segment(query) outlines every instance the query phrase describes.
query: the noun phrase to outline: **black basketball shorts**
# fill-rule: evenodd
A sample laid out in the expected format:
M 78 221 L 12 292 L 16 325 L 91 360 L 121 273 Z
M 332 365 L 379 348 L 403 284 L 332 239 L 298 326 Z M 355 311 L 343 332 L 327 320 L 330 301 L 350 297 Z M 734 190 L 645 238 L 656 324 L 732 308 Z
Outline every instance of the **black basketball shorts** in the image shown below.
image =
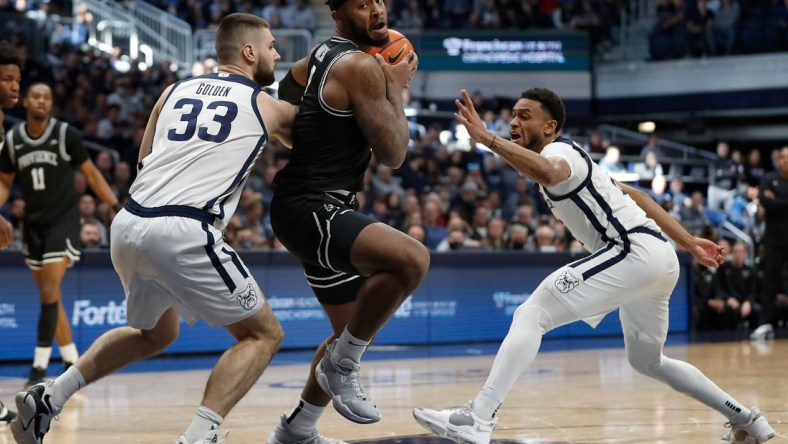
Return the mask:
M 80 225 L 78 208 L 76 205 L 67 212 L 47 221 L 25 221 L 23 235 L 23 252 L 27 266 L 34 270 L 40 269 L 44 264 L 58 262 L 67 257 L 70 261 L 70 265 L 78 261 L 80 257 L 81 242 L 79 237 Z
M 350 255 L 352 246 L 359 233 L 368 225 L 378 222 L 376 219 L 358 212 L 354 194 L 341 191 L 310 194 L 294 195 L 275 193 L 271 205 L 271 223 L 275 234 L 285 247 L 302 261 L 308 282 L 321 304 L 336 305 L 354 301 L 359 289 L 366 279 L 352 264 Z

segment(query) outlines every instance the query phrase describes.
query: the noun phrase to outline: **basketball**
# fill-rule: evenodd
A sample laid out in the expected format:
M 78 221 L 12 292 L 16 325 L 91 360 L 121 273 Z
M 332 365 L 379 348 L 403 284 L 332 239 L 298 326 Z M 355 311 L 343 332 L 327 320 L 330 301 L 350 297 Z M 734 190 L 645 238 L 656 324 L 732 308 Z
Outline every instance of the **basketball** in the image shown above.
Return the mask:
M 386 62 L 390 64 L 398 64 L 409 52 L 414 50 L 412 43 L 401 33 L 392 29 L 388 29 L 389 42 L 381 47 L 373 47 L 369 52 L 370 55 L 374 55 L 380 53 Z

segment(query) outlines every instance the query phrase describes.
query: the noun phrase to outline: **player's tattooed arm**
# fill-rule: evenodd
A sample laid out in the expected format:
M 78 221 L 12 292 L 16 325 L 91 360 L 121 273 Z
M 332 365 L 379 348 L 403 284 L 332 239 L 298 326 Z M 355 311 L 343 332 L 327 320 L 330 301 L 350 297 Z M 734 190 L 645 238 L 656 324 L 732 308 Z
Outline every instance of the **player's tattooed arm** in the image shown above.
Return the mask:
M 388 82 L 382 69 L 376 60 L 364 55 L 360 55 L 345 82 L 349 98 L 357 120 L 361 129 L 377 158 L 382 163 L 393 168 L 399 167 L 405 159 L 409 137 L 408 123 L 402 105 L 401 92 L 402 88 Z M 398 91 L 391 91 L 392 87 Z

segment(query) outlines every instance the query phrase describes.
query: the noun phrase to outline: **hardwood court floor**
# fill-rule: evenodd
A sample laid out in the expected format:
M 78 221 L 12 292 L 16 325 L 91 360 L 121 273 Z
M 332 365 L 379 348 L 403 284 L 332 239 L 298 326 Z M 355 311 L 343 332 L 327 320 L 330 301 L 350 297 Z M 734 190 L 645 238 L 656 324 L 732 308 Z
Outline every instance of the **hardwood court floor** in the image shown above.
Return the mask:
M 724 432 L 722 416 L 652 380 L 635 373 L 627 363 L 623 348 L 605 348 L 541 353 L 529 371 L 524 375 L 499 412 L 499 425 L 493 435 L 493 443 L 649 443 L 717 443 Z M 209 370 L 123 373 L 109 377 L 82 391 L 68 405 L 43 442 L 50 444 L 173 443 L 193 417 Z M 384 416 L 380 423 L 362 426 L 345 421 L 329 407 L 319 426 L 321 434 L 350 441 L 397 444 L 447 444 L 427 433 L 414 422 L 411 413 L 413 406 L 446 407 L 470 400 L 484 382 L 494 356 L 478 354 L 471 345 L 463 356 L 375 360 L 365 362 L 361 376 Z M 747 341 L 666 347 L 666 355 L 693 363 L 728 392 L 747 405 L 760 405 L 779 434 L 769 444 L 788 444 L 788 339 L 754 345 Z M 222 428 L 231 431 L 227 444 L 264 443 L 284 410 L 291 408 L 298 396 L 307 370 L 307 363 L 285 364 L 270 367 L 255 387 L 227 418 Z M 9 402 L 24 380 L 19 378 L 0 378 L 0 399 Z M 0 444 L 14 443 L 9 430 L 0 429 Z

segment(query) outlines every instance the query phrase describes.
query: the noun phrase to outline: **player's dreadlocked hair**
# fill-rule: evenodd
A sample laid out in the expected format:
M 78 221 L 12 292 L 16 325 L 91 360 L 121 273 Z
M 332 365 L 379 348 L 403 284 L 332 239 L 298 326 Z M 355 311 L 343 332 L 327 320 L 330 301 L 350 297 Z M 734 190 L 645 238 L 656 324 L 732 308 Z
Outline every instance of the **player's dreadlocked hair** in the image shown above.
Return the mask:
M 552 118 L 557 121 L 556 133 L 562 129 L 566 120 L 566 113 L 564 105 L 559 96 L 551 90 L 543 88 L 532 88 L 522 93 L 521 98 L 539 102 L 544 110 L 549 113 Z

